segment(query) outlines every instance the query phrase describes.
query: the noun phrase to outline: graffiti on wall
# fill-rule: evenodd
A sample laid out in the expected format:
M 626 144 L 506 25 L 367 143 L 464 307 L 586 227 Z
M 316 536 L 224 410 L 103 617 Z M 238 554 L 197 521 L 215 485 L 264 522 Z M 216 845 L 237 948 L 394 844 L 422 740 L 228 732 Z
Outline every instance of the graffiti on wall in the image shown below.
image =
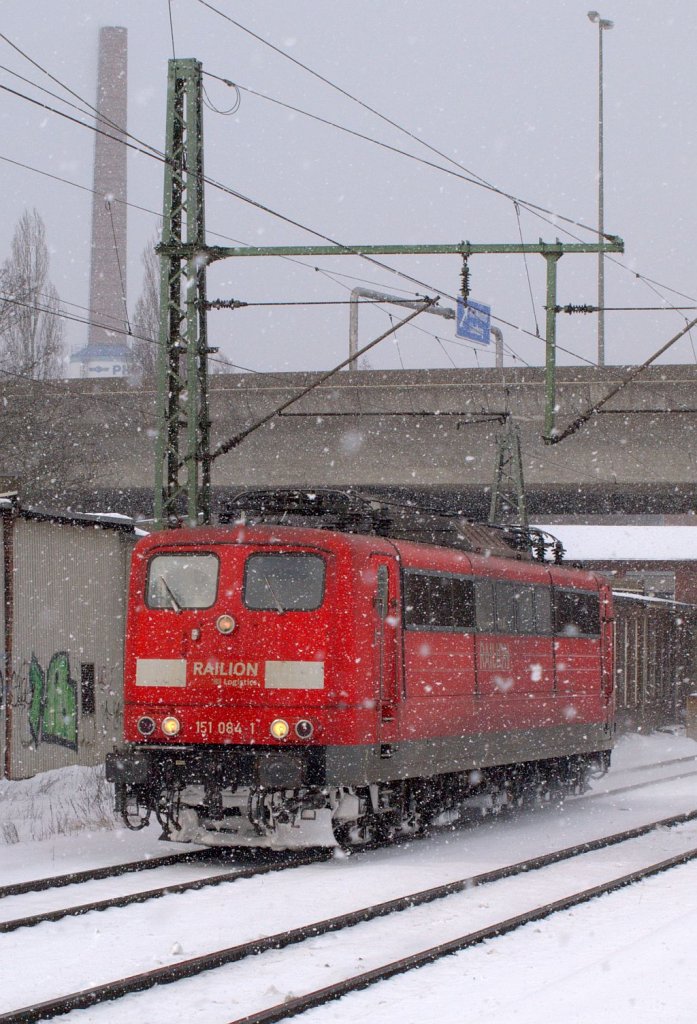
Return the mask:
M 47 742 L 62 745 L 77 751 L 77 684 L 71 677 L 70 672 L 69 655 L 65 652 L 58 652 L 53 655 L 45 672 L 34 654 L 29 669 L 29 682 L 31 694 L 28 711 L 29 728 L 34 743 Z

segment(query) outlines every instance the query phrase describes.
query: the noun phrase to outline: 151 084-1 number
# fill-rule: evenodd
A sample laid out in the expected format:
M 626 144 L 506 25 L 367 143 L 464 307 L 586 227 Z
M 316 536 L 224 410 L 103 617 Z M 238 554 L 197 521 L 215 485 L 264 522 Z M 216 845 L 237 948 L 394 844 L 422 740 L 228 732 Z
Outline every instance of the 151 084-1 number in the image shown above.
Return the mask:
M 195 727 L 196 734 L 204 737 L 216 734 L 220 736 L 242 736 L 243 732 L 242 726 L 240 722 L 230 721 L 220 721 L 216 723 L 209 720 L 196 720 Z M 254 736 L 254 723 L 252 722 L 249 727 L 251 736 Z

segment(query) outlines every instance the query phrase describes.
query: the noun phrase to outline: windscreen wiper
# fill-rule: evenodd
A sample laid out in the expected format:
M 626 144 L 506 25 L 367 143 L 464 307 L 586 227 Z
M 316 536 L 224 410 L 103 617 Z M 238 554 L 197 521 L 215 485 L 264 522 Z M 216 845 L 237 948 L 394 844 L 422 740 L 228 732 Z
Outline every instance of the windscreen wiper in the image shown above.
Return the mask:
M 274 602 L 279 613 L 283 613 L 285 610 L 277 596 L 267 575 L 264 573 L 264 580 L 272 596 Z
M 178 613 L 182 611 L 182 607 L 179 602 L 175 594 L 163 576 L 159 576 L 159 581 L 163 586 L 170 598 L 173 610 Z

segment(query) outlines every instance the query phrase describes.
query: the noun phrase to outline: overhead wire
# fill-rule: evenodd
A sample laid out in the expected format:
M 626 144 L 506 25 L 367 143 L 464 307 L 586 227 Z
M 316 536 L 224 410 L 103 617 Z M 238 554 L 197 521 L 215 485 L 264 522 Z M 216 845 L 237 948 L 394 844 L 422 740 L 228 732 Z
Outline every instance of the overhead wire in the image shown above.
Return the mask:
M 421 284 L 428 290 L 437 290 L 430 285 L 419 281 L 390 266 L 365 255 L 350 247 L 344 246 L 329 237 L 314 231 L 310 228 L 306 228 L 298 222 L 293 221 L 281 214 L 262 204 L 257 201 L 243 195 L 220 183 L 206 177 L 206 182 L 212 186 L 230 194 L 242 201 L 250 203 L 267 212 L 272 215 L 288 221 L 301 229 L 317 235 L 317 236 L 331 242 L 351 253 L 369 261 L 393 274 L 403 277 L 413 283 Z M 0 85 L 0 88 L 4 88 L 13 94 L 26 99 L 39 105 L 82 126 L 83 127 L 99 132 L 100 130 L 93 126 L 80 121 L 63 112 L 50 107 L 20 93 L 5 86 Z M 68 184 L 75 184 L 77 187 L 94 194 L 95 190 L 82 186 L 59 177 L 40 170 L 35 169 L 39 173 L 44 174 L 57 180 L 63 181 Z M 11 160 L 10 158 L 2 157 L 0 159 L 4 159 L 11 163 L 26 167 L 29 165 L 24 165 L 17 161 Z M 290 257 L 283 257 L 301 265 L 308 266 L 304 261 L 293 259 Z M 151 213 L 156 216 L 161 216 L 152 211 L 150 211 L 143 207 L 135 207 L 143 211 Z M 144 155 L 153 156 L 158 159 L 160 159 L 153 147 L 153 154 L 144 152 Z M 322 273 L 329 273 L 318 267 L 312 268 Z M 125 145 L 129 145 L 133 148 L 137 148 L 128 143 L 123 140 L 116 141 L 123 141 Z M 448 296 L 454 300 L 455 296 Z M 356 278 L 358 280 L 364 280 L 366 279 Z M 345 274 L 339 276 L 350 276 Z M 164 156 L 161 158 L 164 163 Z M 526 329 L 518 328 L 523 331 Z M 218 236 L 222 238 L 227 236 Z M 367 282 L 371 284 L 376 282 Z M 113 138 L 113 136 L 108 137 Z
M 499 189 L 460 172 L 452 170 L 434 162 L 426 159 L 328 119 L 324 118 L 274 97 L 207 71 L 204 74 L 232 87 L 329 126 L 400 155 L 469 183 L 488 188 L 498 194 L 502 194 Z M 660 287 L 688 299 L 693 297 L 638 272 L 610 254 L 606 254 L 605 258 L 629 273 L 637 280 Z M 581 238 L 558 224 L 557 220 L 562 219 L 562 215 L 552 213 L 554 221 L 542 216 L 539 210 L 528 209 L 528 211 L 552 226 L 557 227 L 579 242 Z M 521 204 L 527 211 L 528 205 L 512 196 L 512 200 L 519 218 Z M 592 231 L 591 227 L 579 221 L 572 222 L 587 230 Z M 508 194 L 504 194 L 506 198 L 510 198 Z
M 270 48 L 328 86 L 369 111 L 404 134 L 444 159 L 467 172 L 472 178 L 465 179 L 474 184 L 478 184 L 491 190 L 512 201 L 516 207 L 522 206 L 534 215 L 539 216 L 541 212 L 599 235 L 601 233 L 588 225 L 528 201 L 522 199 L 494 186 L 483 178 L 429 143 L 354 95 L 327 78 L 212 5 L 205 0 L 198 0 L 201 4 L 230 22 L 236 27 Z M 248 91 L 261 98 L 269 99 L 298 112 L 375 143 L 389 148 L 418 160 L 414 155 L 379 142 L 369 137 L 292 106 L 250 89 Z M 652 280 L 637 273 L 615 258 L 613 262 L 636 277 L 647 282 Z M 431 165 L 447 173 L 447 169 L 433 164 Z M 233 85 L 229 80 L 220 78 L 228 85 Z
M 204 180 L 213 187 L 223 191 L 268 213 L 296 226 L 305 231 L 341 247 L 346 251 L 354 254 L 393 274 L 403 277 L 407 280 L 429 290 L 434 290 L 439 291 L 444 294 L 453 301 L 456 301 L 456 297 L 448 294 L 442 289 L 435 289 L 432 285 L 410 276 L 399 270 L 358 251 L 354 248 L 349 246 L 343 246 L 335 240 L 311 228 L 309 228 L 275 211 L 256 200 L 251 198 L 205 176 Z M 24 52 L 0 32 L 0 38 L 4 38 L 7 42 L 33 64 L 49 76 L 51 80 L 55 81 L 83 103 L 87 103 L 85 100 L 31 58 L 24 54 Z M 92 130 L 99 131 L 96 127 L 77 120 L 53 108 L 48 108 L 53 112 Z M 535 335 L 523 328 L 519 328 L 509 322 L 495 316 L 494 318 L 507 325 L 539 339 L 539 333 Z M 147 147 L 152 150 L 152 154 L 145 153 L 145 155 L 152 155 L 159 160 L 165 161 L 166 157 L 153 147 Z M 22 96 L 32 102 L 34 102 L 41 106 L 47 106 L 6 87 L 0 86 L 10 92 Z M 120 139 L 124 144 L 129 145 L 134 148 L 133 144 L 127 143 L 124 139 Z M 119 126 L 115 126 L 122 134 L 126 134 Z M 97 110 L 90 104 L 86 104 L 90 109 Z M 449 160 L 459 166 L 452 158 L 446 157 Z M 140 145 L 148 145 L 142 143 L 141 140 L 137 140 Z M 410 134 L 405 128 L 403 130 Z
M 463 173 L 463 169 L 454 170 L 356 130 L 310 112 L 281 100 L 205 70 L 203 74 L 221 82 L 227 86 L 237 89 L 323 124 L 360 139 L 391 152 L 496 194 L 530 208 L 530 212 L 552 227 L 559 227 L 558 220 L 564 220 L 597 235 L 597 230 L 580 222 L 540 207 L 532 209 L 532 205 L 517 199 L 493 185 L 481 179 L 472 172 Z M 544 216 L 546 211 L 551 216 Z
M 4 34 L 0 31 L 0 38 L 31 64 L 85 106 L 87 111 L 78 107 L 41 86 L 34 83 L 8 68 L 3 68 L 9 73 L 30 84 L 34 87 L 84 114 L 89 112 L 89 116 L 95 116 L 97 120 L 117 131 L 124 139 L 115 139 L 123 142 L 125 138 L 131 138 L 134 142 L 151 150 L 152 154 L 164 160 L 165 154 L 134 136 L 123 126 L 119 125 L 65 83 L 50 72 L 42 65 L 31 57 Z M 42 105 L 38 101 L 19 93 L 15 93 L 30 101 Z M 70 119 L 75 120 L 62 112 L 47 108 Z M 75 122 L 84 126 L 96 130 L 93 125 L 86 125 L 82 122 Z M 11 92 L 15 92 L 7 87 L 2 87 Z
M 336 270 L 330 271 L 320 266 L 310 264 L 300 259 L 288 256 L 283 258 L 290 262 L 315 271 L 342 288 L 351 291 L 340 278 L 380 287 L 381 282 Z M 0 154 L 0 160 L 93 195 L 101 194 L 94 189 L 71 180 Z M 62 304 L 93 313 L 101 319 L 107 318 L 122 321 L 111 314 L 89 308 L 61 297 Z M 114 196 L 114 202 L 161 219 L 161 214 L 148 208 Z M 209 235 L 240 245 L 247 245 L 245 241 L 210 230 Z M 223 362 L 245 372 L 262 374 L 269 371 L 256 370 L 218 358 Z M 392 290 L 416 297 L 416 292 L 391 284 Z M 514 350 L 507 346 L 512 358 L 527 364 Z M 413 329 L 435 338 L 436 336 L 419 326 L 412 325 Z M 452 343 L 473 351 L 473 346 L 453 341 Z
M 348 254 L 354 255 L 380 268 L 431 291 L 440 291 L 454 302 L 457 297 L 433 286 L 368 255 L 361 253 L 359 249 L 341 243 L 329 236 L 305 225 L 257 200 L 204 175 L 204 181 L 211 186 L 260 210 L 338 247 Z M 111 135 L 94 125 L 87 124 L 66 113 L 0 84 L 1 89 L 26 100 L 83 127 L 113 139 Z M 160 155 L 150 146 L 151 152 L 122 138 L 116 140 L 144 155 L 164 163 L 166 158 Z M 531 332 L 499 317 L 492 314 L 493 318 L 532 337 L 538 337 Z
M 174 34 L 173 18 L 172 7 L 172 0 L 167 0 L 168 7 L 168 11 L 170 34 L 172 50 L 172 55 L 173 59 L 176 59 L 176 52 Z
M 342 248 L 345 252 L 354 254 L 377 266 L 388 273 L 398 275 L 411 282 L 429 290 L 435 290 L 439 291 L 455 302 L 456 297 L 448 293 L 443 289 L 434 289 L 432 285 L 417 278 L 412 277 L 397 269 L 364 254 L 353 247 L 345 245 L 322 233 L 276 211 L 261 202 L 243 194 L 238 191 L 226 186 L 222 183 L 206 177 L 204 180 L 212 187 L 217 189 L 253 206 L 254 207 L 270 215 L 279 218 L 288 223 L 312 234 Z M 71 121 L 96 132 L 100 134 L 101 130 L 95 125 L 89 125 L 72 117 L 64 112 L 60 111 L 12 89 L 7 86 L 0 85 L 0 88 L 4 89 L 8 92 L 27 100 L 41 107 L 66 118 Z M 138 145 L 129 142 L 124 138 L 117 140 L 136 151 L 164 162 L 167 158 L 152 146 L 137 139 Z M 28 60 L 73 95 L 77 97 L 81 102 L 85 102 L 80 96 L 53 76 L 44 68 L 27 55 L 0 32 L 0 38 L 4 39 Z M 506 198 L 518 203 L 529 211 L 536 214 L 534 205 L 509 194 L 492 186 L 499 193 Z M 532 332 L 511 323 L 500 317 L 493 317 L 504 324 L 538 339 L 539 341 L 539 327 L 537 335 Z M 554 216 L 564 219 L 588 230 L 588 226 L 572 220 L 571 218 L 565 218 L 553 212 L 544 210 Z M 406 129 L 405 129 L 395 123 L 395 127 L 431 148 L 427 143 L 415 136 Z M 437 154 L 460 167 L 463 166 L 438 150 L 433 149 Z M 584 361 L 582 357 L 577 353 L 570 352 L 560 347 L 560 350 L 567 352 L 571 355 Z M 198 0 L 218 13 L 223 13 L 218 11 L 209 4 L 204 3 L 204 0 Z M 348 97 L 363 105 L 362 101 L 358 100 L 350 94 L 346 93 Z M 246 31 L 245 27 L 234 21 L 234 19 L 227 19 L 232 21 L 236 25 Z M 377 111 L 372 111 L 381 117 L 391 123 L 390 119 L 386 118 Z M 294 61 L 295 60 L 283 51 L 279 51 L 289 59 Z M 312 69 L 304 68 L 313 74 Z M 141 149 L 140 146 L 146 146 L 145 150 Z M 332 83 L 327 80 L 327 84 L 334 85 Z M 265 42 L 261 37 L 255 37 Z M 316 76 L 321 78 L 324 82 L 323 76 Z M 87 104 L 92 110 L 91 104 Z M 481 176 L 475 175 L 476 179 Z M 275 48 L 272 44 L 267 44 Z M 118 130 L 124 134 L 120 128 Z M 339 91 L 343 91 L 338 87 Z
M 118 126 L 109 118 L 105 115 L 101 114 L 96 108 L 90 109 L 86 101 L 81 100 L 84 105 L 80 106 L 39 84 L 5 65 L 0 65 L 0 70 L 4 71 L 8 74 L 16 78 L 33 88 L 85 116 L 90 117 L 94 117 L 104 125 L 114 130 L 119 131 Z
M 26 94 L 12 88 L 7 85 L 0 83 L 0 90 L 4 91 L 63 118 L 75 124 L 120 143 L 134 151 L 163 163 L 167 162 L 165 156 L 146 144 L 133 142 L 129 142 L 127 138 L 116 138 L 104 129 L 92 124 L 88 124 L 69 114 Z
M 71 121 L 89 129 L 99 132 L 100 130 L 95 126 L 79 121 L 63 112 L 51 107 L 50 106 L 18 92 L 5 86 L 0 86 L 10 93 L 25 99 L 52 112 L 64 117 Z M 26 59 L 36 67 L 40 69 L 44 73 L 63 88 L 65 88 L 69 93 L 77 98 L 83 103 L 87 102 L 71 89 L 49 72 L 42 66 L 35 61 L 26 54 L 18 47 L 10 41 L 7 37 L 0 33 L 0 38 L 2 38 L 22 55 Z M 273 215 L 282 217 L 284 219 L 282 215 L 268 208 L 263 207 L 263 205 L 252 199 L 234 191 L 229 189 L 221 183 L 208 180 L 212 186 L 229 192 L 242 200 L 253 204 L 265 209 Z M 137 140 L 139 145 L 145 145 L 146 149 L 144 155 L 154 156 L 158 159 L 164 160 L 166 158 L 160 152 L 146 143 L 142 143 L 141 140 Z M 90 104 L 85 104 L 93 111 L 94 111 L 101 120 L 107 122 L 112 127 L 120 132 L 123 135 L 129 134 L 113 122 L 108 119 L 102 118 L 100 112 Z M 380 261 L 376 261 L 369 258 L 370 262 L 374 262 L 378 266 L 390 273 L 395 273 L 401 276 L 405 276 L 399 271 Z M 315 234 L 328 240 L 332 241 L 332 244 L 341 244 L 335 242 L 327 236 L 322 235 L 296 222 L 292 222 L 294 223 L 303 230 L 308 230 Z M 416 279 L 406 277 L 414 283 L 421 284 L 429 289 L 432 287 L 424 282 L 420 282 Z M 141 152 L 140 148 L 126 142 L 125 137 L 117 140 L 123 142 L 124 144 L 137 149 Z M 58 102 L 68 102 L 59 97 L 52 93 L 50 94 L 60 101 Z M 364 254 L 357 252 L 355 254 L 360 256 L 363 258 L 368 258 Z M 43 87 L 36 85 L 36 83 L 29 83 L 42 90 Z M 79 112 L 84 114 L 86 112 L 78 107 Z M 130 332 L 130 325 L 127 316 L 126 324 L 127 322 Z M 401 362 L 401 351 L 398 354 Z M 125 298 L 125 291 L 122 287 L 122 289 Z M 23 78 L 22 80 L 27 81 L 29 80 Z M 121 274 L 120 266 L 119 264 L 119 271 Z M 70 104 L 70 106 L 75 106 L 74 104 Z M 113 217 L 112 219 L 112 228 L 113 226 Z M 146 151 L 150 149 L 150 153 Z M 87 190 L 92 192 L 95 190 Z M 431 332 L 423 332 L 427 334 Z M 48 92 L 48 90 L 44 90 L 43 91 Z M 10 161 L 16 163 L 16 161 Z M 117 254 L 117 260 L 118 258 L 118 252 Z M 124 333 L 129 333 L 128 331 Z
M 381 282 L 336 270 L 329 271 L 325 268 L 308 263 L 296 257 L 282 256 L 283 259 L 314 271 L 324 276 L 338 284 L 343 284 L 336 278 L 342 278 L 376 286 L 380 286 Z M 0 154 L 0 160 L 59 182 L 94 195 L 101 195 L 95 189 L 36 167 Z M 138 211 L 146 213 L 161 220 L 162 214 L 154 210 L 114 196 L 113 201 Z M 493 318 L 504 325 L 526 334 L 540 341 L 540 335 L 527 330 L 519 325 L 492 314 Z M 237 239 L 219 232 L 209 231 L 210 235 L 238 245 L 247 245 L 243 240 Z M 556 345 L 559 350 L 590 365 L 595 365 L 592 361 L 558 344 Z M 413 291 L 391 284 L 390 287 L 407 295 L 416 295 Z M 529 364 L 510 348 L 510 354 L 525 365 Z M 413 329 L 427 334 L 431 333 L 416 325 L 412 325 Z M 86 309 L 88 307 L 80 307 L 75 303 L 62 299 L 64 303 Z M 670 307 L 659 307 L 663 309 L 684 308 L 689 310 L 694 307 Z M 248 371 L 252 372 L 266 372 L 264 371 Z M 649 310 L 654 307 L 645 307 Z M 106 315 L 99 312 L 100 316 Z M 451 339 L 445 339 L 450 343 Z
M 205 7 L 305 71 L 345 97 L 362 107 L 399 131 L 437 155 L 470 174 L 481 185 L 511 201 L 516 201 L 532 211 L 538 211 L 583 228 L 596 235 L 600 234 L 597 229 L 517 196 L 498 188 L 453 158 L 389 117 L 283 50 L 205 0 L 197 0 Z
M 413 139 L 431 150 L 457 167 L 465 170 L 472 175 L 473 183 L 478 182 L 487 186 L 537 216 L 540 210 L 544 210 L 557 219 L 566 221 L 591 232 L 598 234 L 596 230 L 590 226 L 553 211 L 548 211 L 543 208 L 514 196 L 499 189 L 487 182 L 482 177 L 471 171 L 467 171 L 460 162 L 433 147 L 424 140 L 379 112 L 368 106 L 358 99 L 315 72 L 305 65 L 297 61 L 293 57 L 249 30 L 223 13 L 214 8 L 209 4 L 205 4 L 217 13 L 231 21 L 239 28 L 251 34 L 261 42 L 275 50 L 288 59 L 298 64 L 303 68 L 323 81 L 342 92 L 349 98 L 361 105 L 365 106 L 379 117 L 393 125 Z M 39 70 L 87 106 L 92 113 L 116 129 L 122 134 L 132 138 L 140 144 L 150 148 L 152 152 L 162 159 L 166 158 L 164 154 L 160 151 L 132 135 L 121 126 L 116 125 L 113 121 L 103 116 L 100 111 L 50 72 L 26 53 L 6 36 L 0 32 L 0 38 L 4 39 L 8 44 Z M 293 107 L 265 94 L 246 88 L 247 91 L 261 98 L 269 100 L 312 118 L 322 121 L 342 130 L 347 131 L 380 145 L 384 145 L 388 148 L 394 148 L 371 138 L 345 128 L 345 127 L 323 119 L 299 108 Z M 637 279 L 652 284 L 670 291 L 689 299 L 694 298 L 667 285 L 661 283 L 628 267 L 620 261 L 608 254 L 607 259 L 628 271 Z M 229 80 L 212 74 L 208 72 L 203 72 L 237 89 L 246 87 L 238 86 Z M 404 155 L 416 160 L 422 160 L 406 151 L 396 150 Z M 447 173 L 452 173 L 448 169 L 433 163 L 433 167 Z M 31 82 L 26 79 L 9 69 L 5 68 L 10 73 L 16 75 L 24 81 Z M 43 91 L 43 87 L 30 82 Z M 573 238 L 578 237 L 568 232 Z M 57 98 L 56 94 L 48 93 Z M 472 181 L 467 177 L 465 180 Z M 61 99 L 61 102 L 68 102 Z M 89 125 L 85 127 L 93 127 Z
M 295 257 L 283 256 L 285 260 L 316 272 L 344 288 L 348 287 L 336 278 L 342 278 L 379 287 L 381 282 L 336 270 L 330 271 L 320 266 L 311 264 Z M 96 190 L 69 179 L 0 154 L 0 160 L 50 179 L 93 195 L 102 195 Z M 162 214 L 154 210 L 114 196 L 112 201 L 162 220 Z M 244 241 L 216 231 L 208 231 L 210 236 L 242 246 L 249 244 Z M 90 312 L 89 308 L 61 297 L 61 302 L 65 305 L 71 306 Z M 414 291 L 392 285 L 393 290 L 409 295 L 417 296 Z M 113 316 L 101 311 L 91 310 L 101 318 Z M 247 371 L 262 373 L 266 371 Z

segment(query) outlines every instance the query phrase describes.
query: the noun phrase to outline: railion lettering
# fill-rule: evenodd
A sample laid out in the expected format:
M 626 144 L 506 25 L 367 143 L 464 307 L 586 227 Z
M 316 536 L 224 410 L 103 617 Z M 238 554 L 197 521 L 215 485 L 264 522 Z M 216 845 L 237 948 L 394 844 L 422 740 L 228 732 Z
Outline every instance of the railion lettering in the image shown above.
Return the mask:
M 194 677 L 243 678 L 258 678 L 258 662 L 247 662 L 243 661 L 229 662 L 221 662 L 210 660 L 206 662 L 194 662 L 192 668 Z
M 507 645 L 502 643 L 488 642 L 480 642 L 479 653 L 479 666 L 482 671 L 509 671 L 511 667 L 511 662 L 510 651 Z

